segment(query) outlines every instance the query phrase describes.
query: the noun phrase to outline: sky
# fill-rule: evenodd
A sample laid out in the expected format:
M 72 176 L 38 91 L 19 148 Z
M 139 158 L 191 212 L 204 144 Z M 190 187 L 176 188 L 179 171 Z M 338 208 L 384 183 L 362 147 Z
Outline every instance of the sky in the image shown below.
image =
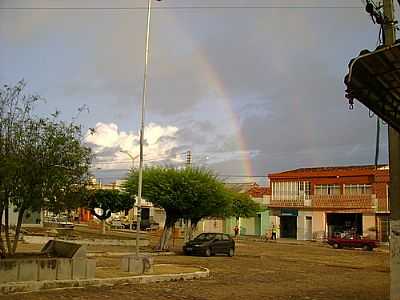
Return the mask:
M 154 1 L 151 16 L 150 49 L 147 98 L 145 110 L 145 164 L 183 165 L 186 151 L 192 151 L 193 165 L 212 169 L 228 181 L 255 181 L 265 185 L 265 178 L 236 176 L 263 176 L 270 173 L 303 167 L 374 164 L 377 119 L 360 103 L 356 101 L 354 110 L 349 110 L 343 80 L 348 70 L 348 62 L 363 49 L 376 49 L 379 29 L 365 12 L 363 1 L 355 0 L 165 0 Z M 119 179 L 133 164 L 126 151 L 134 158 L 138 154 L 140 115 L 143 80 L 147 1 L 135 0 L 67 0 L 0 0 L 0 84 L 14 84 L 23 78 L 27 84 L 26 93 L 38 94 L 46 100 L 35 109 L 45 115 L 59 110 L 63 120 L 74 120 L 84 126 L 86 144 L 92 148 L 96 156 L 92 171 L 104 182 Z M 387 163 L 387 126 L 382 124 L 379 163 Z M 96 133 L 90 134 L 89 128 L 94 128 Z

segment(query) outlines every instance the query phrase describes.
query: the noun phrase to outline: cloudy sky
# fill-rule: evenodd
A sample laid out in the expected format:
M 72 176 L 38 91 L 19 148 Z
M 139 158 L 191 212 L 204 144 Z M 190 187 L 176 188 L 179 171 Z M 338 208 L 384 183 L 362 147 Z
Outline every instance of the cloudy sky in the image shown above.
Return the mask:
M 355 110 L 349 111 L 343 81 L 349 60 L 365 48 L 375 49 L 379 30 L 364 11 L 362 0 L 275 0 L 165 0 L 154 4 L 151 23 L 150 58 L 148 85 L 148 100 L 146 109 L 145 156 L 146 163 L 182 164 L 186 150 L 192 150 L 194 164 L 208 167 L 223 175 L 258 175 L 301 167 L 360 164 L 372 164 L 374 159 L 376 118 L 370 118 L 368 110 L 356 101 Z M 39 94 L 47 100 L 37 108 L 41 113 L 50 113 L 57 109 L 67 121 L 76 118 L 78 108 L 85 104 L 88 108 L 77 117 L 85 129 L 96 128 L 96 133 L 85 138 L 97 155 L 96 172 L 105 181 L 114 180 L 132 165 L 126 151 L 134 157 L 138 154 L 139 113 L 143 80 L 146 1 L 136 0 L 46 0 L 0 0 L 0 84 L 12 84 L 23 78 L 28 84 L 27 91 Z M 381 140 L 381 164 L 387 161 L 387 129 L 384 125 Z M 246 177 L 229 179 L 245 181 Z

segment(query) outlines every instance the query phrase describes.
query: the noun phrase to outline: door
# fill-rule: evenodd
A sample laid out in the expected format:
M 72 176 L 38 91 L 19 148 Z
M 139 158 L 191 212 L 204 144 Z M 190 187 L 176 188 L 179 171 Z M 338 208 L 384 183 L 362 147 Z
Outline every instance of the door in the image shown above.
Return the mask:
M 280 219 L 280 237 L 285 238 L 297 238 L 297 217 L 295 216 L 281 216 Z
M 306 216 L 305 221 L 305 240 L 312 240 L 312 217 L 310 216 Z
M 261 234 L 261 214 L 257 214 L 255 217 L 255 234 L 256 236 L 260 236 Z
M 224 253 L 227 246 L 227 241 L 225 240 L 224 242 L 223 237 L 223 235 L 221 234 L 217 234 L 214 240 L 213 245 L 213 252 L 216 253 Z

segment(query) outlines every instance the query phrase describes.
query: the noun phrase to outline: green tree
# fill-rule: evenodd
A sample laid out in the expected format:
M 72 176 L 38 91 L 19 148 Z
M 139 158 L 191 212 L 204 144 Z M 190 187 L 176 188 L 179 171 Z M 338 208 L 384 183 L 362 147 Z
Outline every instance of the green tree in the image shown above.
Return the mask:
M 194 218 L 198 221 L 202 218 L 208 216 L 215 216 L 223 213 L 229 206 L 230 199 L 222 183 L 208 170 L 197 168 L 178 169 L 165 167 L 151 167 L 143 169 L 143 197 L 150 201 L 155 205 L 164 209 L 166 214 L 166 219 L 164 229 L 160 239 L 159 249 L 164 250 L 168 249 L 168 242 L 170 238 L 174 224 L 180 219 L 190 219 Z M 129 175 L 125 187 L 128 192 L 133 195 L 137 195 L 138 179 L 138 174 L 137 170 L 133 170 Z
M 232 216 L 236 218 L 236 222 L 237 227 L 238 225 L 239 218 L 247 218 L 256 216 L 256 213 L 260 211 L 261 209 L 260 205 L 256 202 L 246 193 L 241 193 L 234 191 L 230 191 L 232 202 L 229 212 L 228 210 L 228 216 Z
M 112 213 L 119 212 L 125 210 L 131 209 L 134 203 L 128 193 L 117 190 L 98 189 L 89 192 L 88 201 L 88 205 L 91 209 L 93 213 L 98 219 L 102 221 L 102 233 L 105 234 L 105 221 L 110 217 Z M 97 213 L 95 209 L 99 209 L 101 210 L 100 214 Z
M 0 88 L 0 218 L 4 215 L 4 227 L 6 242 L 0 237 L 0 252 L 4 255 L 13 255 L 16 250 L 23 218 L 28 211 L 37 212 L 44 208 L 51 210 L 66 208 L 74 204 L 70 200 L 73 193 L 83 189 L 87 184 L 89 177 L 88 171 L 91 158 L 91 152 L 89 148 L 83 146 L 81 126 L 71 123 L 63 122 L 57 119 L 58 114 L 48 117 L 39 117 L 32 114 L 34 105 L 40 98 L 36 96 L 28 96 L 23 93 L 25 82 L 20 82 L 15 86 L 11 87 L 7 86 Z M 13 243 L 10 237 L 10 228 L 9 211 L 13 207 L 18 213 L 16 228 Z

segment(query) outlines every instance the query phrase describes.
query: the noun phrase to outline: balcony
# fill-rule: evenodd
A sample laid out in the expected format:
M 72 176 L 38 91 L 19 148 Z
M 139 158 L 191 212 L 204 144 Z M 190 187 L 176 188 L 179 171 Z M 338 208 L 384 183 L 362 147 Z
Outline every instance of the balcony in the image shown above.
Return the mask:
M 269 207 L 282 208 L 315 208 L 338 209 L 377 209 L 377 200 L 375 194 L 372 195 L 313 195 L 308 199 L 304 200 L 304 199 L 295 198 L 291 197 L 287 199 L 283 198 L 279 199 L 271 199 Z
M 318 208 L 340 208 L 361 209 L 373 209 L 377 206 L 375 195 L 313 195 L 312 198 L 312 203 L 313 207 Z

